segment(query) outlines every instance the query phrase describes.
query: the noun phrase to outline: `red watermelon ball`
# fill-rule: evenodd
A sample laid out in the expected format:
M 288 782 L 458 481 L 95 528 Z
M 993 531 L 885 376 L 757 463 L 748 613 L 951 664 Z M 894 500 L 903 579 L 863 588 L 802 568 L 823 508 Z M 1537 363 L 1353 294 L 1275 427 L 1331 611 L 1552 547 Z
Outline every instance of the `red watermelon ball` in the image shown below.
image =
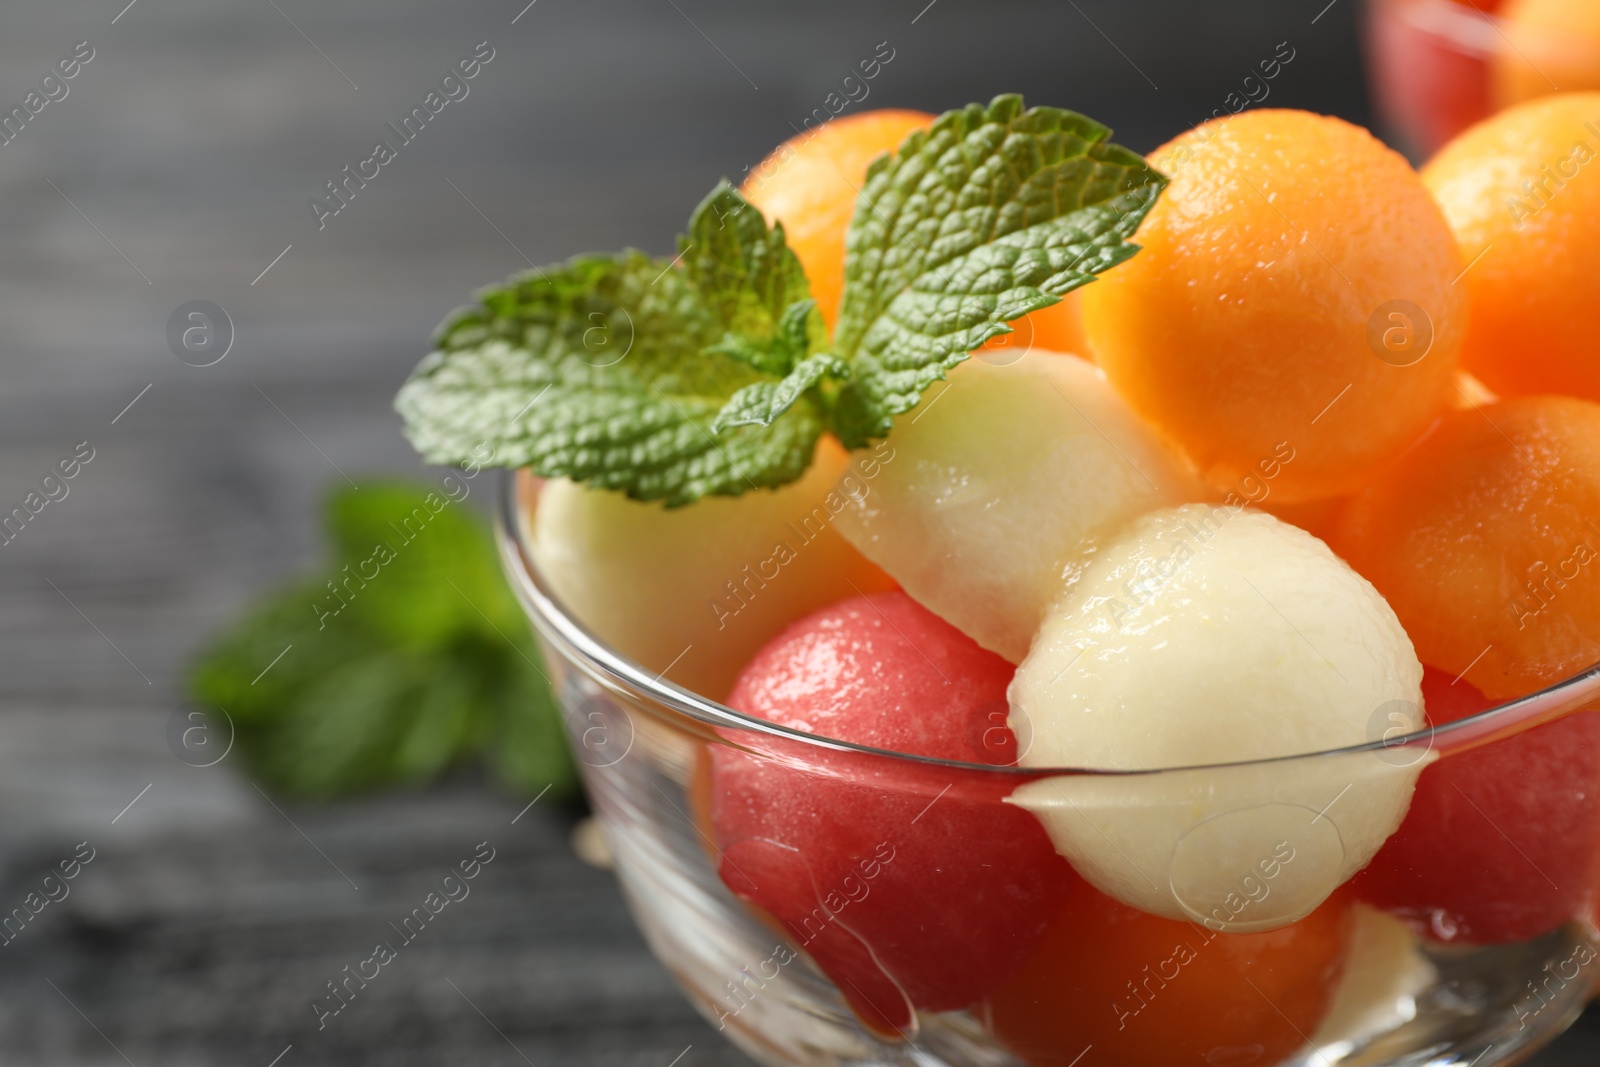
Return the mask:
M 725 739 L 741 747 L 711 746 L 710 807 L 722 879 L 736 895 L 770 913 L 831 979 L 864 1022 L 880 1032 L 906 1031 L 914 1011 L 960 1010 L 980 1000 L 1016 971 L 1078 880 L 1033 815 L 1003 802 L 1020 778 L 843 751 L 747 731 L 724 731 Z M 808 733 L 915 756 L 999 766 L 1016 763 L 1016 740 L 1007 726 L 1006 690 L 1014 668 L 899 591 L 842 601 L 793 624 L 758 653 L 742 673 L 727 703 L 741 712 Z
M 1483 944 L 1524 941 L 1591 914 L 1600 865 L 1600 713 L 1578 713 L 1469 752 L 1440 759 L 1423 771 L 1405 821 L 1353 885 L 1365 900 L 1408 919 L 1433 939 Z M 1466 682 L 1426 667 L 1422 687 L 1429 721 L 1439 727 L 1485 710 L 1496 704 Z

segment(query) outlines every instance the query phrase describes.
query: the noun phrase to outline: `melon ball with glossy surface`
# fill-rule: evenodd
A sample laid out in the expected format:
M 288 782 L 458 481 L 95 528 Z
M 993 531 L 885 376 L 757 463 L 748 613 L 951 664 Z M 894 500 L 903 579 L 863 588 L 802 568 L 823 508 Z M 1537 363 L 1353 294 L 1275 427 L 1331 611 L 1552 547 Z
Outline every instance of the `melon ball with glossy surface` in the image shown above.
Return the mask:
M 1022 786 L 1012 799 L 1039 814 L 1059 848 L 1090 882 L 1128 904 L 1168 918 L 1214 921 L 1232 932 L 1270 929 L 1303 917 L 1370 859 L 1403 818 L 1421 764 L 1405 765 L 1371 753 L 1284 759 L 1369 743 L 1389 706 L 1419 706 L 1422 668 L 1395 614 L 1369 583 L 1315 538 L 1266 514 L 1223 506 L 1187 505 L 1140 517 L 1103 544 L 1053 606 L 1008 692 L 1023 766 L 1125 771 L 1270 761 L 1139 776 L 1058 775 Z
M 1285 443 L 1298 454 L 1274 491 L 1287 502 L 1348 493 L 1416 439 L 1448 401 L 1466 315 L 1465 293 L 1451 284 L 1462 268 L 1460 251 L 1444 217 L 1409 164 L 1365 130 L 1334 118 L 1284 110 L 1256 110 L 1206 123 L 1157 150 L 1149 160 L 1172 180 L 1137 232 L 1142 251 L 1083 290 L 1084 325 L 1097 363 L 1132 407 L 1185 450 L 1212 484 L 1225 491 Z
M 836 750 L 757 732 L 723 730 L 727 744 L 713 745 L 707 802 L 723 880 L 733 892 L 777 918 L 796 945 L 810 954 L 863 1019 L 879 1030 L 906 1031 L 916 1010 L 957 1010 L 976 1002 L 1016 971 L 1077 880 L 1032 816 L 1002 802 L 1015 777 Z M 750 663 L 727 701 L 739 711 L 792 729 L 910 755 L 1002 767 L 1015 762 L 1016 743 L 1005 723 L 1005 688 L 1014 670 L 901 592 L 842 601 L 791 626 Z
M 1330 543 L 1389 599 L 1426 662 L 1465 680 L 1495 700 L 1518 697 L 1560 681 L 1600 661 L 1600 404 L 1572 398 L 1543 396 L 1514 399 L 1448 415 L 1423 443 L 1351 500 Z
M 529 542 L 534 562 L 561 604 L 598 637 L 647 670 L 712 699 L 723 698 L 750 657 L 786 625 L 814 609 L 845 597 L 892 588 L 893 583 L 838 535 L 833 520 L 845 501 L 834 485 L 850 486 L 850 457 L 826 438 L 818 447 L 813 464 L 800 480 L 775 490 L 758 490 L 736 497 L 708 497 L 679 508 L 635 501 L 615 492 L 589 488 L 564 480 L 549 480 L 537 489 Z
M 1486 944 L 1528 940 L 1591 915 L 1600 885 L 1600 714 L 1582 711 L 1477 749 L 1437 760 L 1421 775 L 1407 819 L 1353 885 L 1362 898 L 1404 917 L 1431 939 Z M 1428 720 L 1436 728 L 1478 713 L 1496 704 L 1465 681 L 1429 667 L 1422 682 Z
M 951 371 L 948 383 L 932 386 L 916 409 L 898 417 L 881 453 L 877 470 L 838 518 L 839 531 L 919 601 L 989 649 L 1020 663 L 1049 603 L 1088 541 L 1147 511 L 1199 497 L 1204 492 L 1184 465 L 1129 411 L 1093 365 L 1076 357 L 1034 350 L 1015 359 L 986 360 L 983 352 Z
M 1591 0 L 1511 0 L 1503 7 L 1501 24 L 1505 46 L 1495 50 L 1491 63 L 1496 106 L 1504 107 L 1555 93 L 1600 89 L 1600 7 Z
M 1459 286 L 1470 295 L 1471 313 L 1462 356 L 1463 365 L 1503 397 L 1551 392 L 1600 400 L 1600 369 L 1592 320 L 1600 285 L 1600 143 L 1600 91 L 1549 96 L 1503 112 L 1471 128 L 1442 149 L 1424 168 L 1422 177 L 1444 211 L 1465 255 L 1475 260 Z
M 980 1016 L 1004 1044 L 1033 1067 L 1072 1067 L 1081 1061 L 1107 1067 L 1152 1067 L 1156 1065 L 1275 1064 L 1303 1046 L 1331 1004 L 1352 928 L 1349 900 L 1337 896 L 1297 923 L 1267 933 L 1228 934 L 1139 912 L 1086 886 L 1071 899 L 1020 972 L 987 1000 Z

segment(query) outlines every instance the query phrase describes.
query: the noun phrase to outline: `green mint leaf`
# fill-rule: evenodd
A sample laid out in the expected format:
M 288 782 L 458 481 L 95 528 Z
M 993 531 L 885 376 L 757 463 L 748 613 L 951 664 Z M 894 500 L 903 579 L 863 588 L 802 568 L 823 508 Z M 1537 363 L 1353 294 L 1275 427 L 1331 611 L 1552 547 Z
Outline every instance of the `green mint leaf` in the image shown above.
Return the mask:
M 781 222 L 769 228 L 761 213 L 724 180 L 695 209 L 686 235 L 679 238 L 680 253 L 688 279 L 726 332 L 757 350 L 785 352 L 789 358 L 757 364 L 758 368 L 780 377 L 811 350 L 824 346 L 825 334 L 820 315 L 803 310 L 799 317 L 804 328 L 797 336 L 787 318 L 798 303 L 810 298 L 809 286 L 800 263 L 787 245 Z
M 526 629 L 521 608 L 506 585 L 492 542 L 479 515 L 463 502 L 475 491 L 486 491 L 473 472 L 452 473 L 430 487 L 403 481 L 365 480 L 362 489 L 331 494 L 326 504 L 324 524 L 333 554 L 332 591 L 325 582 L 318 602 L 324 610 L 359 619 L 360 625 L 398 647 L 435 648 L 466 634 L 488 643 L 504 641 L 500 634 L 515 635 Z
M 570 794 L 577 784 L 541 659 L 516 601 L 500 574 L 491 537 L 483 521 L 462 502 L 475 484 L 462 472 L 431 486 L 385 481 L 332 494 L 326 509 L 332 559 L 317 578 L 293 582 L 252 609 L 197 658 L 190 674 L 190 690 L 197 703 L 234 724 L 236 757 L 264 784 L 306 799 L 321 799 L 384 787 L 419 785 L 472 759 L 483 759 L 513 789 Z
M 842 378 L 849 374 L 849 365 L 829 353 L 818 353 L 801 360 L 785 378 L 779 381 L 762 381 L 743 387 L 729 401 L 718 414 L 713 424 L 713 431 L 720 433 L 730 428 L 749 425 L 768 426 L 793 406 L 800 397 L 825 377 Z
M 776 330 L 770 338 L 759 340 L 730 332 L 706 351 L 741 361 L 765 373 L 777 376 L 787 375 L 799 359 L 820 344 L 824 333 L 814 299 L 807 298 L 791 304 L 778 320 Z
M 748 365 L 764 374 L 773 375 L 785 375 L 794 362 L 793 354 L 786 341 L 771 340 L 763 344 L 737 334 L 729 333 L 705 349 L 706 354 L 722 356 Z
M 549 686 L 544 679 L 529 671 L 519 670 L 510 673 L 504 682 L 485 692 L 486 706 L 491 715 L 488 728 L 495 742 L 484 747 L 483 756 L 490 769 L 504 785 L 524 795 L 535 795 L 552 782 L 561 783 L 560 795 L 569 795 L 575 791 L 576 776 L 564 729 Z
M 991 337 L 1009 330 L 1004 323 L 1047 305 L 1138 251 L 1129 240 L 1166 183 L 1139 155 L 1109 142 L 1110 130 L 1072 111 L 1042 107 L 1025 110 L 1020 96 L 1010 95 L 942 115 L 928 130 L 912 133 L 897 151 L 871 166 L 847 235 L 846 284 L 832 350 L 851 362 L 854 378 L 839 391 L 833 427 L 847 446 L 859 447 L 889 431 L 893 416 L 911 409 L 928 386 Z
M 492 447 L 497 464 L 530 467 L 544 477 L 566 477 L 674 506 L 711 494 L 729 495 L 786 484 L 805 471 L 825 424 L 820 396 L 790 389 L 771 389 L 766 418 L 717 421 L 726 406 L 746 388 L 764 382 L 779 385 L 822 339 L 822 328 L 799 267 L 778 226 L 769 230 L 760 214 L 724 182 L 697 208 L 681 249 L 682 267 L 635 252 L 578 258 L 563 266 L 524 274 L 480 295 L 480 305 L 458 313 L 439 331 L 436 351 L 424 359 L 395 400 L 413 444 L 430 462 L 459 463 Z M 793 406 L 785 410 L 771 407 L 779 396 Z
M 846 284 L 837 331 L 831 344 L 781 224 L 772 226 L 725 181 L 697 206 L 672 261 L 632 252 L 580 258 L 479 293 L 480 303 L 453 316 L 396 400 L 412 443 L 432 462 L 463 463 L 491 448 L 497 462 L 677 506 L 710 494 L 730 495 L 781 485 L 800 477 L 825 429 L 855 448 L 887 433 L 895 415 L 914 407 L 924 389 L 1014 319 L 1047 305 L 1138 251 L 1129 240 L 1166 182 L 1137 155 L 1108 142 L 1110 130 L 1070 111 L 1024 107 L 1020 96 L 1004 96 L 945 115 L 870 168 L 847 238 Z
M 816 310 L 816 301 L 809 297 L 792 303 L 783 310 L 778 322 L 778 336 L 796 355 L 796 362 L 807 353 L 824 346 L 826 338 L 820 315 Z

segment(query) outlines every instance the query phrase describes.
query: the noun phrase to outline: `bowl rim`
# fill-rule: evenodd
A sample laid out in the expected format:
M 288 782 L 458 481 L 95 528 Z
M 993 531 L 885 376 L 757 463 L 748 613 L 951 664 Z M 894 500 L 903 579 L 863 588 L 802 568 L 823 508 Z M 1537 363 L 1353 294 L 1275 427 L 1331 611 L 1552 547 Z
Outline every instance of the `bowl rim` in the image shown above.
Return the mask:
M 975 763 L 909 754 L 807 733 L 746 714 L 674 684 L 622 655 L 569 613 L 546 582 L 533 559 L 527 537 L 531 509 L 521 508 L 522 486 L 531 483 L 518 469 L 501 470 L 495 493 L 495 531 L 502 562 L 517 597 L 541 637 L 552 638 L 610 684 L 636 692 L 658 705 L 705 725 L 770 736 L 815 749 L 852 753 L 968 772 L 1036 778 L 1055 775 L 1125 777 L 1236 768 L 1420 749 L 1409 763 L 1390 757 L 1397 767 L 1417 765 L 1433 751 L 1445 756 L 1466 752 L 1585 710 L 1600 711 L 1600 663 L 1536 692 L 1442 726 L 1430 726 L 1403 736 L 1319 751 L 1239 761 L 1121 770 L 1063 767 L 1010 766 Z

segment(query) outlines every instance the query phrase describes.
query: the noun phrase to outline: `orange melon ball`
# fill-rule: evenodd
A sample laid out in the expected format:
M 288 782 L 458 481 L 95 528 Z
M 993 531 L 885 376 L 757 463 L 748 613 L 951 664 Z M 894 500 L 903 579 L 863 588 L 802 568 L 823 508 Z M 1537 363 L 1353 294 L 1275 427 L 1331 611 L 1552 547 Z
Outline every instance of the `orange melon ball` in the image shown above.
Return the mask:
M 1440 212 L 1409 164 L 1362 129 L 1337 119 L 1297 111 L 1256 110 L 1206 123 L 1157 150 L 1150 161 L 1172 181 L 1137 233 L 1143 251 L 1083 290 L 1084 327 L 1097 362 L 1129 403 L 1188 454 L 1215 487 L 1228 488 L 1286 448 L 1295 454 L 1273 487 L 1280 500 L 1290 502 L 1351 492 L 1418 437 L 1449 399 L 1465 317 L 1464 293 L 1450 283 L 1461 271 L 1460 251 Z
M 920 111 L 883 109 L 835 119 L 786 141 L 750 172 L 739 192 L 770 221 L 783 221 L 789 245 L 802 263 L 820 312 L 831 329 L 837 312 L 844 282 L 845 234 L 869 165 L 880 155 L 898 148 L 908 134 L 931 124 L 935 116 Z
M 1414 642 L 1419 658 L 1453 676 L 1458 675 L 1492 699 L 1514 698 L 1553 684 L 1600 660 L 1600 405 L 1576 398 L 1525 397 L 1449 414 L 1423 443 L 1350 501 L 1329 544 L 1386 597 Z
M 1279 1062 L 1304 1045 L 1330 1006 L 1350 940 L 1353 912 L 1343 892 L 1292 925 L 1263 933 L 1219 933 L 1207 925 L 1160 918 L 1137 911 L 1086 886 L 1072 897 L 1018 973 L 978 1008 L 978 1015 L 1001 1041 L 1032 1067 L 1146 1067 L 1174 1065 L 1260 1067 Z
M 1498 107 L 1510 106 L 1553 93 L 1600 89 L 1600 5 L 1593 0 L 1508 0 L 1501 13 L 1505 46 L 1497 50 L 1491 64 L 1492 88 Z
M 752 170 L 739 191 L 771 221 L 783 221 L 789 245 L 802 264 L 824 320 L 831 330 L 843 294 L 846 233 L 869 165 L 879 156 L 897 149 L 911 132 L 928 127 L 936 116 L 915 110 L 881 109 L 837 119 L 789 139 Z M 995 362 L 1034 348 L 1057 352 L 1088 355 L 1075 294 L 1070 293 L 1061 302 L 1031 314 L 1013 324 L 1015 333 L 996 337 L 984 346 Z
M 1462 354 L 1463 365 L 1493 391 L 1509 396 L 1554 392 L 1600 400 L 1600 364 L 1592 317 L 1600 292 L 1600 162 L 1600 92 L 1551 96 L 1514 108 L 1476 125 L 1448 145 L 1424 168 L 1423 179 L 1439 202 L 1466 256 L 1476 259 L 1461 282 L 1470 296 L 1471 314 Z

